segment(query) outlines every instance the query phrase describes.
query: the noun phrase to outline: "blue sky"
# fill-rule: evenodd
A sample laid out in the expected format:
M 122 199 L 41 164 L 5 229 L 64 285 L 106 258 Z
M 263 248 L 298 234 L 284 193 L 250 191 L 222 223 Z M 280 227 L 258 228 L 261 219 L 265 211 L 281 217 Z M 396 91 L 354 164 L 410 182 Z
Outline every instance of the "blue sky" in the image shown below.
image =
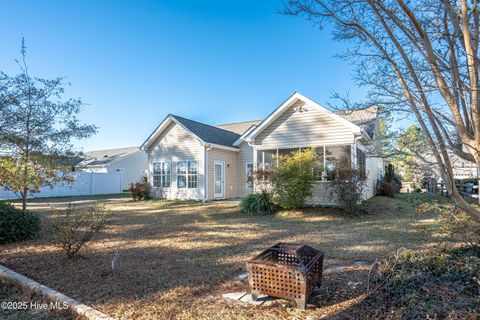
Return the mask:
M 172 113 L 210 124 L 226 123 L 264 118 L 295 90 L 324 105 L 335 102 L 330 99 L 332 89 L 343 94 L 348 91 L 352 99 L 361 99 L 365 93 L 351 81 L 351 68 L 347 63 L 332 56 L 342 50 L 342 44 L 333 41 L 328 30 L 318 30 L 302 18 L 277 14 L 284 2 L 275 0 L 213 1 L 185 0 L 163 1 L 2 1 L 0 69 L 11 74 L 18 73 L 18 68 L 14 61 L 18 57 L 21 38 L 25 36 L 30 72 L 41 77 L 65 76 L 72 85 L 67 88 L 67 96 L 80 97 L 86 104 L 80 116 L 83 121 L 97 125 L 100 131 L 93 138 L 75 143 L 76 148 L 85 150 L 140 145 L 167 114 Z

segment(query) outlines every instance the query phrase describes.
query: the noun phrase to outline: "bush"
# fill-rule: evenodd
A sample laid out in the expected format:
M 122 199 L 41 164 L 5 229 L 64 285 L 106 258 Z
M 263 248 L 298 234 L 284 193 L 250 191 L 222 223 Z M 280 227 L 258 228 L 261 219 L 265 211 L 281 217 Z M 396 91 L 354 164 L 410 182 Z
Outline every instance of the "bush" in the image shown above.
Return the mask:
M 394 167 L 391 163 L 385 166 L 385 175 L 383 179 L 379 183 L 377 187 L 377 191 L 378 195 L 393 197 L 400 192 L 402 186 L 401 179 L 395 174 Z
M 135 183 L 131 183 L 129 187 L 129 191 L 134 201 L 145 199 L 149 199 L 148 198 L 150 194 L 150 186 L 147 180 L 147 177 L 143 177 L 145 178 L 142 178 L 142 181 Z
M 364 200 L 364 194 L 366 186 L 366 176 L 364 172 L 352 169 L 349 161 L 343 158 L 338 164 L 335 180 L 331 181 L 333 186 L 331 196 L 336 198 L 339 208 L 343 210 L 346 213 L 354 215 L 360 214 L 364 212 L 363 204 Z
M 394 181 L 389 181 L 385 179 L 384 179 L 379 182 L 378 189 L 378 195 L 392 197 L 392 199 L 396 195 L 398 188 L 398 184 Z
M 93 236 L 103 230 L 106 226 L 109 213 L 104 206 L 97 203 L 93 206 L 81 207 L 76 207 L 71 204 L 67 207 L 65 215 L 58 220 L 54 225 L 56 233 L 56 240 L 58 244 L 65 252 L 68 258 L 72 258 L 82 247 L 86 243 L 91 240 Z
M 279 205 L 286 209 L 296 209 L 302 207 L 308 197 L 312 195 L 312 189 L 314 185 L 314 168 L 316 159 L 315 150 L 311 148 L 307 149 L 293 151 L 290 155 L 281 157 L 279 167 L 272 173 L 272 179 L 275 198 Z
M 0 202 L 0 244 L 2 244 L 24 240 L 33 238 L 37 235 L 41 228 L 41 223 L 39 217 L 35 214 L 29 211 L 24 212 L 9 203 L 4 203 Z
M 275 212 L 275 206 L 271 199 L 271 195 L 264 191 L 264 192 L 251 194 L 241 200 L 240 204 L 240 208 L 241 212 L 245 213 L 254 214 L 269 214 Z

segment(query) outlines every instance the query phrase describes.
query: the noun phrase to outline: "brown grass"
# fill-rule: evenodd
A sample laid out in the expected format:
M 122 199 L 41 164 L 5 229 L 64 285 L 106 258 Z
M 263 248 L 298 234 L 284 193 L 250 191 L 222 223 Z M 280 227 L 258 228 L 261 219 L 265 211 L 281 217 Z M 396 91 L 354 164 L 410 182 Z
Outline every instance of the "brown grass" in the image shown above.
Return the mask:
M 45 304 L 49 305 L 50 301 L 43 297 L 33 293 L 27 288 L 21 287 L 5 279 L 0 279 L 0 302 L 16 303 L 16 306 L 10 305 L 5 308 L 0 308 L 0 319 L 5 320 L 80 320 L 80 317 L 72 314 L 69 309 L 62 310 L 58 310 L 51 308 L 43 309 L 39 307 L 35 307 L 32 305 L 41 305 Z M 21 304 L 26 302 L 26 305 Z
M 63 293 L 78 299 L 112 316 L 125 319 L 290 319 L 294 316 L 300 319 L 310 316 L 331 315 L 355 303 L 364 288 L 368 266 L 356 267 L 352 263 L 359 260 L 372 263 L 375 259 L 389 254 L 401 247 L 412 248 L 426 248 L 445 240 L 436 232 L 438 225 L 432 214 L 416 217 L 413 212 L 419 201 L 429 201 L 433 199 L 412 199 L 410 195 L 403 195 L 396 199 L 379 197 L 369 200 L 369 215 L 355 218 L 345 216 L 333 209 L 312 209 L 284 212 L 267 216 L 251 216 L 239 213 L 237 203 L 174 203 L 155 201 L 132 202 L 126 197 L 110 197 L 102 200 L 113 213 L 109 227 L 85 248 L 80 251 L 80 257 L 70 260 L 54 245 L 50 224 L 66 205 L 66 199 L 37 200 L 29 207 L 41 215 L 44 226 L 42 238 L 36 240 L 0 247 L 0 262 L 20 273 Z M 267 247 L 279 241 L 306 242 L 325 252 L 325 267 L 340 264 L 353 266 L 340 272 L 325 275 L 317 307 L 304 312 L 289 308 L 289 302 L 281 301 L 270 307 L 256 307 L 223 301 L 221 293 L 247 290 L 246 284 L 237 279 L 237 275 L 245 270 L 245 261 Z M 113 273 L 111 269 L 111 260 L 118 245 L 122 251 Z M 87 197 L 74 201 L 82 205 L 91 202 Z M 349 286 L 348 282 L 362 282 L 355 290 Z

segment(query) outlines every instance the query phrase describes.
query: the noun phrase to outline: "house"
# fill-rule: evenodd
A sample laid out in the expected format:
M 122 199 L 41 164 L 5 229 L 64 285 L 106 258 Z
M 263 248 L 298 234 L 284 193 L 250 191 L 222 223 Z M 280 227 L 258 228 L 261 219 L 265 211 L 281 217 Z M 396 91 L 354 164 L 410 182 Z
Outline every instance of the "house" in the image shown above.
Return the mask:
M 145 152 L 138 147 L 127 147 L 123 148 L 110 149 L 90 151 L 86 152 L 83 160 L 75 166 L 75 169 L 80 171 L 102 173 L 110 173 L 115 172 L 123 174 L 122 186 L 123 190 L 128 189 L 130 183 L 134 183 L 139 181 L 147 175 L 147 157 Z
M 430 151 L 428 153 L 414 158 L 407 163 L 400 161 L 396 164 L 399 173 L 403 180 L 402 188 L 406 191 L 425 186 L 427 190 L 433 192 L 442 186 L 443 181 L 440 168 L 434 156 Z M 468 181 L 478 180 L 478 166 L 474 163 L 461 158 L 451 150 L 447 150 L 451 164 L 453 176 L 455 180 L 459 180 L 458 183 Z M 426 186 L 422 183 L 427 183 L 427 186 Z
M 185 199 L 208 200 L 243 197 L 254 191 L 254 186 L 248 179 L 256 168 L 265 168 L 276 165 L 280 155 L 285 154 L 294 149 L 310 147 L 315 147 L 319 155 L 319 170 L 312 197 L 308 202 L 313 205 L 335 205 L 336 201 L 329 191 L 330 181 L 338 159 L 344 157 L 352 167 L 364 169 L 367 174 L 367 190 L 364 198 L 374 196 L 376 184 L 383 174 L 383 163 L 379 141 L 379 121 L 376 107 L 359 110 L 332 112 L 299 93 L 294 93 L 263 121 L 252 121 L 212 126 L 174 115 L 168 115 L 141 146 L 148 156 L 148 178 L 152 187 L 152 196 L 170 199 Z

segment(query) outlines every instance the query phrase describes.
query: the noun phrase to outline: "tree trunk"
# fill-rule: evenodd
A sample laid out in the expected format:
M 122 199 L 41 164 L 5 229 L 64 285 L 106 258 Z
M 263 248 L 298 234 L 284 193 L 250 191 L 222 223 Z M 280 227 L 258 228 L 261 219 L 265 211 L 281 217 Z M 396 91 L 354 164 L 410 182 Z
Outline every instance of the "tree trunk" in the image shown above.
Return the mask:
M 25 187 L 23 192 L 21 192 L 22 206 L 22 211 L 25 212 L 26 212 L 27 208 L 27 200 L 28 190 L 26 190 Z
M 457 193 L 452 193 L 452 198 L 455 204 L 462 210 L 478 222 L 480 222 L 480 212 L 467 203 L 467 201 L 461 195 Z

